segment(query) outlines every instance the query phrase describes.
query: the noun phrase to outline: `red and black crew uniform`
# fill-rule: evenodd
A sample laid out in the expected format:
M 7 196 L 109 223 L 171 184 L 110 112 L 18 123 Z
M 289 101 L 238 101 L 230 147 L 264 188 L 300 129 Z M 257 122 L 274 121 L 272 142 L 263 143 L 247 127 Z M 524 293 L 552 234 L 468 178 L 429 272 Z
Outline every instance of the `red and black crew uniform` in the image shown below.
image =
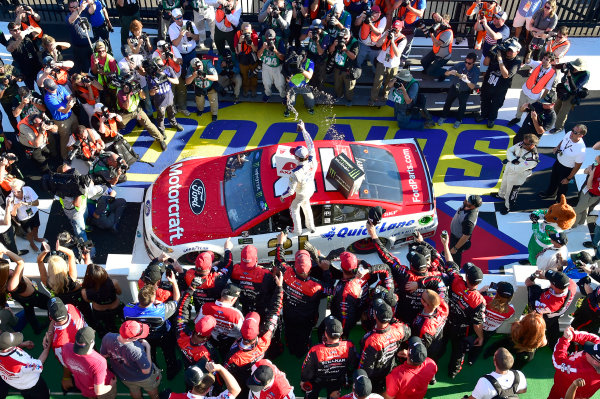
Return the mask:
M 369 265 L 365 262 L 361 260 L 361 268 L 366 270 L 358 275 L 358 261 L 355 255 L 349 252 L 343 252 L 340 256 L 342 272 L 343 274 L 342 279 L 336 284 L 331 301 L 331 314 L 337 319 L 341 321 L 343 329 L 343 336 L 347 338 L 350 332 L 360 319 L 363 311 L 366 307 L 368 290 L 369 286 L 381 285 L 388 289 L 393 289 L 394 285 L 393 278 L 390 270 L 385 264 Z
M 241 256 L 241 262 L 234 265 L 230 278 L 232 282 L 239 286 L 242 290 L 239 301 L 241 305 L 243 314 L 247 314 L 250 312 L 258 312 L 263 318 L 266 314 L 266 303 L 274 288 L 274 281 L 271 272 L 257 264 L 257 250 L 255 246 L 251 245 L 247 245 L 242 249 Z
M 415 319 L 412 324 L 412 335 L 420 338 L 427 349 L 428 356 L 434 360 L 437 361 L 442 350 L 443 340 L 443 331 L 447 321 L 449 312 L 449 308 L 445 300 L 440 298 L 438 306 L 433 309 L 429 308 L 428 304 L 424 304 L 425 308 Z
M 305 394 L 305 399 L 317 399 L 321 390 L 326 389 L 328 398 L 332 392 L 338 391 L 348 384 L 353 371 L 356 367 L 358 359 L 354 345 L 349 341 L 341 340 L 343 329 L 340 321 L 331 316 L 324 319 L 325 327 L 325 342 L 312 347 L 308 353 L 303 363 L 301 373 L 301 387 Z
M 266 317 L 262 318 L 257 312 L 252 312 L 248 313 L 243 323 L 241 330 L 241 338 L 234 343 L 227 357 L 228 360 L 224 364 L 226 368 L 236 379 L 242 387 L 241 397 L 248 397 L 248 391 L 244 382 L 251 376 L 251 370 L 253 365 L 264 357 L 271 343 L 274 333 L 277 329 L 279 316 L 282 308 L 283 290 L 282 286 L 276 285 L 269 305 L 267 311 Z
M 568 309 L 573 300 L 577 290 L 577 284 L 564 273 L 551 270 L 546 271 L 538 271 L 533 275 L 527 278 L 525 282 L 528 290 L 528 302 L 530 310 L 542 314 L 546 324 L 546 336 L 549 347 L 554 347 L 560 335 L 559 324 L 559 319 Z M 543 289 L 535 283 L 535 277 L 540 278 L 544 278 L 550 281 L 550 288 Z
M 466 276 L 466 280 L 459 274 L 458 265 L 452 262 L 448 262 L 447 281 L 449 289 L 449 314 L 444 333 L 444 348 L 449 340 L 452 344 L 450 359 L 448 366 L 448 374 L 451 379 L 455 378 L 462 368 L 466 353 L 471 345 L 480 345 L 483 341 L 483 327 L 485 308 L 485 300 L 482 295 L 477 289 L 477 285 L 483 280 L 483 274 L 481 269 L 471 263 L 465 264 L 464 269 Z M 476 332 L 477 338 L 473 339 L 472 332 Z
M 284 279 L 283 286 L 284 293 L 283 314 L 283 320 L 285 336 L 290 353 L 300 358 L 306 354 L 311 345 L 311 333 L 318 319 L 318 311 L 320 300 L 328 295 L 331 290 L 331 276 L 329 270 L 323 271 L 323 282 L 309 276 L 312 266 L 309 253 L 304 250 L 298 251 L 295 256 L 295 263 L 293 268 L 286 263 L 283 257 L 283 250 L 282 245 L 278 243 L 276 249 L 276 266 L 282 271 Z
M 251 369 L 252 375 L 245 384 L 252 392 L 252 399 L 295 399 L 293 388 L 287 379 L 285 373 L 281 371 L 270 361 L 265 358 L 256 362 Z
M 184 278 L 187 286 L 190 287 L 194 278 L 198 278 L 202 281 L 195 285 L 193 292 L 193 304 L 197 313 L 203 304 L 213 302 L 219 299 L 222 291 L 226 286 L 230 276 L 233 262 L 231 251 L 226 249 L 222 260 L 213 267 L 214 255 L 211 251 L 202 252 L 198 255 L 195 261 L 195 268 L 187 271 Z
M 391 307 L 381 299 L 377 299 L 373 306 L 375 313 L 376 323 L 376 327 L 365 335 L 361 342 L 362 352 L 359 364 L 359 368 L 365 370 L 372 383 L 374 392 L 382 394 L 385 390 L 385 378 L 392 370 L 395 365 L 394 360 L 400 348 L 401 343 L 407 341 L 411 334 L 411 330 L 409 326 L 397 320 L 393 319 L 393 312 Z
M 364 312 L 363 313 L 361 321 L 361 325 L 366 332 L 370 332 L 376 325 L 374 304 L 380 299 L 387 303 L 392 308 L 392 312 L 395 312 L 395 308 L 397 304 L 397 296 L 394 292 L 394 289 L 388 289 L 382 286 L 377 286 L 374 288 L 369 290 L 368 303 Z
M 193 329 L 189 328 L 188 323 L 190 319 L 190 308 L 189 303 L 192 297 L 191 289 L 186 291 L 181 299 L 178 310 L 177 325 L 177 343 L 182 352 L 185 368 L 197 363 L 200 359 L 204 358 L 208 361 L 218 362 L 218 353 L 216 349 L 209 339 L 213 330 L 216 325 L 216 320 L 213 316 L 207 315 L 196 321 Z

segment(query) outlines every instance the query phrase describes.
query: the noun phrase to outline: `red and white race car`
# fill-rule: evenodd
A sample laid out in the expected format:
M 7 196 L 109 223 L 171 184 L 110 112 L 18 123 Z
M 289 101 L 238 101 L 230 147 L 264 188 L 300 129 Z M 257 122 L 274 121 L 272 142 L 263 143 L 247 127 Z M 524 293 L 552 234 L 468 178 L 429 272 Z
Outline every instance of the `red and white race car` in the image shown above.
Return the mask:
M 233 254 L 236 262 L 244 245 L 251 244 L 256 246 L 260 263 L 273 260 L 278 232 L 292 225 L 289 209 L 290 200 L 282 203 L 279 198 L 287 189 L 288 181 L 284 171 L 295 165 L 281 165 L 276 156 L 286 145 L 272 145 L 229 155 L 207 158 L 186 158 L 166 168 L 146 191 L 143 205 L 144 239 L 148 254 L 153 257 L 164 251 L 183 264 L 192 264 L 199 252 L 210 250 L 218 257 L 224 253 L 223 244 L 229 236 L 234 244 Z M 378 234 L 389 248 L 411 241 L 416 230 L 426 237 L 433 235 L 437 226 L 437 218 L 431 178 L 423 153 L 414 139 L 360 142 L 330 141 L 315 141 L 315 146 L 319 167 L 315 177 L 316 190 L 311 199 L 316 231 L 290 236 L 285 244 L 287 254 L 302 248 L 306 239 L 322 251 L 345 246 L 357 252 L 370 250 L 365 224 L 369 208 L 378 205 L 386 210 L 377 228 Z M 342 152 L 364 171 L 365 177 L 357 193 L 347 198 L 338 191 L 326 177 L 332 159 Z

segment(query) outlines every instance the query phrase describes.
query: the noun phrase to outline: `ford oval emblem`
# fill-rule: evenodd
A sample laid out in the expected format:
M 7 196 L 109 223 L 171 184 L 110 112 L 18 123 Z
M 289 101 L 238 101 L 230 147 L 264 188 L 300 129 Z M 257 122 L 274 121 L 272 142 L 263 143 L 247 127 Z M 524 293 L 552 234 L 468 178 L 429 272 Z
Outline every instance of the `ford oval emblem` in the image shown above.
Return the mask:
M 189 204 L 192 211 L 195 215 L 199 215 L 203 210 L 205 205 L 206 199 L 205 185 L 200 179 L 196 179 L 190 184 L 189 191 Z

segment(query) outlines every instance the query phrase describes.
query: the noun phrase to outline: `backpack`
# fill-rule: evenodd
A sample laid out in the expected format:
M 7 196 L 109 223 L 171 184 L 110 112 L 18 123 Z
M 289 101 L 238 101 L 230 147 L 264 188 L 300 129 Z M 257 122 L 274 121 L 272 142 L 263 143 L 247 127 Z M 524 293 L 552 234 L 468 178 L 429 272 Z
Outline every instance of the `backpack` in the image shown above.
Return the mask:
M 517 399 L 520 397 L 516 394 L 520 381 L 520 377 L 518 372 L 513 370 L 509 370 L 514 374 L 514 379 L 513 383 L 511 387 L 505 390 L 501 387 L 497 380 L 489 374 L 484 376 L 493 386 L 497 393 L 498 394 L 491 399 Z

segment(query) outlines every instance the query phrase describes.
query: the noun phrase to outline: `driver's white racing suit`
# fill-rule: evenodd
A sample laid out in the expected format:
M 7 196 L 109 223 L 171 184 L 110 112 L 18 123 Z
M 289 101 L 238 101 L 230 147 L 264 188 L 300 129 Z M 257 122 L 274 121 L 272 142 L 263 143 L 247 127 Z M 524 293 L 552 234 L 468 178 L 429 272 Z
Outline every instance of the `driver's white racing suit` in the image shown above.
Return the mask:
M 292 170 L 289 180 L 289 184 L 288 188 L 281 198 L 284 199 L 291 196 L 295 193 L 296 195 L 290 206 L 290 211 L 293 223 L 293 232 L 299 235 L 302 231 L 300 209 L 301 207 L 305 217 L 306 227 L 312 232 L 315 228 L 312 211 L 310 204 L 310 197 L 314 194 L 315 188 L 314 177 L 317 170 L 317 165 L 316 154 L 313 142 L 308 132 L 304 129 L 302 133 L 308 150 L 308 157 L 305 161 L 299 162 L 298 166 Z
M 500 188 L 498 194 L 499 197 L 504 199 L 506 208 L 510 210 L 510 205 L 515 203 L 520 187 L 532 173 L 532 169 L 536 167 L 539 162 L 539 157 L 537 147 L 533 147 L 530 151 L 523 146 L 523 142 L 519 142 L 507 150 L 507 158 L 508 162 L 505 167 Z M 519 163 L 512 163 L 516 160 Z

